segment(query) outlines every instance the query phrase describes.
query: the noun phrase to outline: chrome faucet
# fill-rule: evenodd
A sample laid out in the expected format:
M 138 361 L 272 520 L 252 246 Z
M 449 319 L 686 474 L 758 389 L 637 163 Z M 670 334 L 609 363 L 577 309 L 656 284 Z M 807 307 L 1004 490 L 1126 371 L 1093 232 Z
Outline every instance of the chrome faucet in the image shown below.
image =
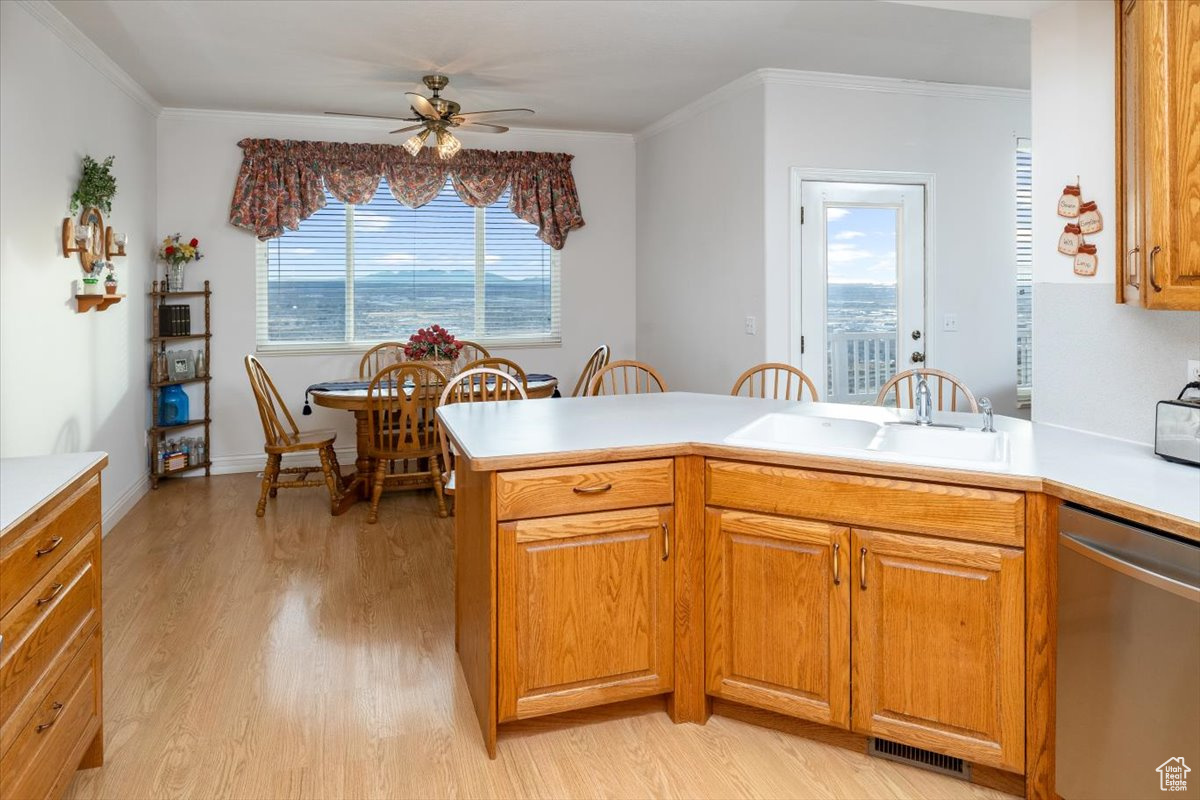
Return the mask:
M 918 425 L 927 426 L 932 425 L 932 397 L 924 372 L 917 372 L 918 380 L 915 399 L 916 421 Z
M 979 404 L 984 417 L 984 424 L 981 430 L 984 432 L 995 433 L 993 407 L 989 398 L 984 397 L 980 399 Z

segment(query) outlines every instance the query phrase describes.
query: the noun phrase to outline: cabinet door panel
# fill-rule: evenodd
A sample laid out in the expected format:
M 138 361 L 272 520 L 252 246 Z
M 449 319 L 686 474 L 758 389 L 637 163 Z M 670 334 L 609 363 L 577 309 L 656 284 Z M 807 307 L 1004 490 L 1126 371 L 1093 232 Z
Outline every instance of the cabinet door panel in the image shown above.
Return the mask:
M 672 688 L 673 661 L 672 572 L 668 538 L 672 519 L 670 507 L 566 516 L 501 524 L 499 531 L 499 682 L 500 720 L 518 719 L 665 692 Z
M 855 730 L 901 741 L 989 765 L 1018 770 L 1024 767 L 1024 558 L 1020 550 L 917 536 L 854 529 L 855 590 L 853 600 L 853 717 Z
M 706 624 L 708 692 L 713 695 L 810 720 L 847 728 L 849 723 L 849 529 L 833 525 L 744 512 L 710 509 L 707 514 L 706 549 L 707 575 Z M 839 569 L 835 584 L 834 565 Z

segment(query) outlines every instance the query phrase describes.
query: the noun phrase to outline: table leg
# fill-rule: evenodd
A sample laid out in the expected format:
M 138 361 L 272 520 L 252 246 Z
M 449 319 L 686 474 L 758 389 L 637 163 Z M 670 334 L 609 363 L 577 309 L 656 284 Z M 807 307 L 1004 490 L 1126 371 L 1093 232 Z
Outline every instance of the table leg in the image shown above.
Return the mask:
M 356 481 L 359 485 L 360 499 L 369 499 L 372 480 L 372 469 L 371 460 L 368 454 L 370 445 L 370 431 L 368 415 L 365 411 L 355 411 L 357 456 L 355 464 L 356 468 Z

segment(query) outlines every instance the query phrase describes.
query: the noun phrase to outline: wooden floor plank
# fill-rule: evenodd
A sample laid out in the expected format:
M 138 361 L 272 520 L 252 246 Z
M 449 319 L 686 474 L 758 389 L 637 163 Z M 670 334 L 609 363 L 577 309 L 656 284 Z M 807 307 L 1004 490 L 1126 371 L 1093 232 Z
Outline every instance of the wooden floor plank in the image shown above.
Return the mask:
M 251 474 L 166 482 L 144 499 L 104 540 L 106 762 L 103 767 L 78 773 L 66 797 L 95 800 L 150 798 L 441 798 L 527 797 L 534 798 L 1008 798 L 998 792 L 717 715 L 705 726 L 672 724 L 659 698 L 612 710 L 577 712 L 562 719 L 531 720 L 501 734 L 498 760 L 489 761 L 453 647 L 453 519 L 437 519 L 429 492 L 385 494 L 378 525 L 367 525 L 365 504 L 331 519 L 322 491 L 282 491 L 261 520 L 254 516 L 259 481 Z

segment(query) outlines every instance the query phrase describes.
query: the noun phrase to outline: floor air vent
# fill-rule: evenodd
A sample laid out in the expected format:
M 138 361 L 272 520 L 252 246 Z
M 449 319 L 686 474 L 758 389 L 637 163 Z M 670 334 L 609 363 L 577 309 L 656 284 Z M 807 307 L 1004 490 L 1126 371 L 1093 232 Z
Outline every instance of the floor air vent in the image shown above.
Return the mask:
M 874 736 L 870 743 L 868 754 L 966 780 L 970 779 L 970 764 L 962 759 L 945 755 L 920 748 L 895 742 Z

